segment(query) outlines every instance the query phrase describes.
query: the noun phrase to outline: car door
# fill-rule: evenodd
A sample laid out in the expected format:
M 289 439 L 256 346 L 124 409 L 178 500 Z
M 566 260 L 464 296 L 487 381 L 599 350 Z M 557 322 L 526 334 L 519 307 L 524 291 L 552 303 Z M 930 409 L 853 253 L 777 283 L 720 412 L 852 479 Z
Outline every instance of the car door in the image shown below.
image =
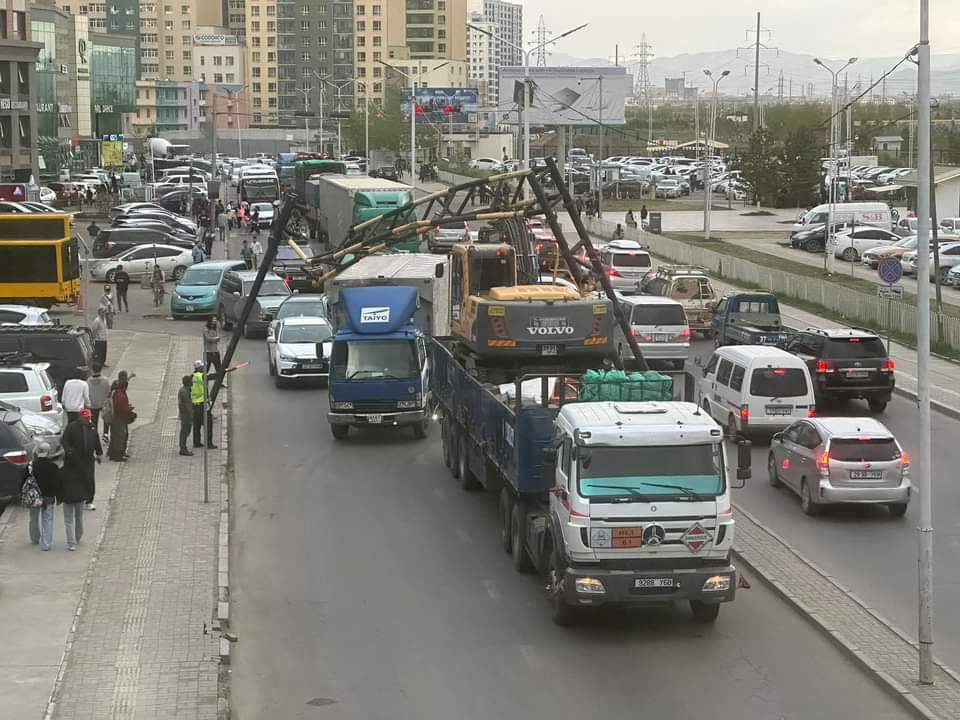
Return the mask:
M 720 358 L 713 386 L 713 390 L 711 398 L 711 405 L 717 407 L 714 411 L 715 419 L 724 424 L 726 423 L 730 413 L 738 414 L 740 403 L 739 393 L 734 397 L 729 385 L 733 369 L 733 363 L 725 358 Z
M 713 404 L 712 400 L 713 396 L 716 370 L 719 362 L 718 354 L 714 353 L 707 364 L 703 369 L 699 389 L 699 401 L 701 406 L 709 409 L 711 416 L 713 416 Z
M 805 422 L 801 421 L 791 424 L 771 442 L 771 450 L 777 470 L 778 476 L 784 484 L 794 489 L 799 485 L 795 476 L 796 466 L 794 447 L 798 445 L 802 428 Z
M 158 247 L 156 250 L 156 262 L 160 265 L 161 269 L 164 273 L 165 277 L 170 277 L 179 260 L 180 252 L 172 248 Z
M 793 461 L 795 465 L 794 476 L 794 488 L 798 493 L 802 482 L 804 478 L 814 486 L 819 482 L 819 474 L 817 450 L 822 444 L 822 439 L 817 429 L 810 422 L 802 421 L 798 441 L 793 446 Z

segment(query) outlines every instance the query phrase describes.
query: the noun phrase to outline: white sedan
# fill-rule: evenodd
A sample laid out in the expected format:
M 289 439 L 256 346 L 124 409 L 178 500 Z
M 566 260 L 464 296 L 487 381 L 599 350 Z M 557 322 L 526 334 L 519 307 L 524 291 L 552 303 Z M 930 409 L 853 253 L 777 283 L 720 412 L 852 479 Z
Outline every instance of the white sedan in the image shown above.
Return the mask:
M 471 163 L 471 168 L 482 170 L 499 171 L 503 171 L 505 167 L 504 163 L 494 158 L 484 157 L 474 159 Z
M 56 202 L 57 198 L 56 192 L 46 186 L 40 188 L 39 195 L 40 202 L 45 204 L 52 205 Z
M 325 318 L 305 316 L 292 316 L 278 322 L 273 337 L 267 343 L 269 374 L 274 377 L 277 388 L 282 387 L 289 381 L 317 378 L 326 381 L 329 376 L 330 355 L 333 342 L 333 329 Z
M 151 274 L 154 263 L 160 266 L 165 278 L 179 280 L 194 262 L 192 250 L 172 245 L 154 244 L 135 246 L 113 257 L 91 260 L 89 264 L 91 280 L 101 280 L 112 283 L 118 266 L 122 265 L 124 270 L 134 279 Z
M 947 284 L 951 279 L 950 274 L 951 270 L 960 265 L 960 242 L 939 244 L 940 284 Z M 915 250 L 904 254 L 901 264 L 905 275 L 916 275 L 918 270 L 917 251 Z M 932 282 L 935 276 L 933 253 L 930 251 L 929 270 L 929 277 Z
M 857 262 L 864 252 L 879 247 L 897 243 L 901 238 L 893 232 L 882 228 L 869 226 L 861 226 L 836 233 L 831 239 L 831 243 L 835 256 L 849 262 Z

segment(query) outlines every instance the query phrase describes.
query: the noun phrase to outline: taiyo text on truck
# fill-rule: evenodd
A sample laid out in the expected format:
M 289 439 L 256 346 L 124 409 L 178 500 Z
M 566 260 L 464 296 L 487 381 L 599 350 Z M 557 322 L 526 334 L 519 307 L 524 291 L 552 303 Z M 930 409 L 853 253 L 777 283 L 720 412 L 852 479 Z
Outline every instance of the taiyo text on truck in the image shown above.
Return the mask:
M 330 410 L 327 416 L 335 439 L 346 439 L 350 426 L 410 426 L 418 439 L 426 436 L 430 419 L 427 351 L 424 336 L 415 323 L 418 301 L 418 288 L 403 286 L 369 286 L 343 288 L 333 309 L 337 329 L 333 343 L 329 381 Z

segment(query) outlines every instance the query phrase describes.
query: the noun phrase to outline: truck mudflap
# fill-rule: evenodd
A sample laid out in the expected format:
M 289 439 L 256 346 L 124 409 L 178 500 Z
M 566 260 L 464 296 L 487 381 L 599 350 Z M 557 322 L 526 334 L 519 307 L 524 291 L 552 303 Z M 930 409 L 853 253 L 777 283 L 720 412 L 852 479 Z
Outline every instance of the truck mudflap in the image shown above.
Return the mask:
M 661 604 L 669 601 L 690 600 L 711 603 L 729 602 L 734 600 L 738 577 L 736 568 L 730 563 L 723 565 L 709 566 L 692 569 L 614 570 L 595 567 L 567 567 L 564 574 L 564 596 L 568 604 L 577 607 L 585 607 L 611 605 L 626 605 L 631 606 Z

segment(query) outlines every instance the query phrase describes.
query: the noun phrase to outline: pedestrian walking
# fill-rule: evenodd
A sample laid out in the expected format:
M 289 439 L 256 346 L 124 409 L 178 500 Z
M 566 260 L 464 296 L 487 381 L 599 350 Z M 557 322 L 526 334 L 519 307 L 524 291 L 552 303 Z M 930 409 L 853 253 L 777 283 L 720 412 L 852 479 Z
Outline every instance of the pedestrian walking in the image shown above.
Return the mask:
M 641 225 L 645 225 L 648 215 L 648 211 L 645 204 L 643 204 L 640 211 Z
M 243 239 L 240 253 L 242 258 L 245 262 L 248 270 L 253 269 L 253 262 L 254 254 L 252 248 L 248 244 L 246 239 Z
M 193 263 L 196 264 L 203 262 L 206 258 L 203 249 L 198 241 L 195 242 L 191 252 L 192 254 Z
M 218 213 L 216 221 L 220 241 L 225 243 L 228 229 L 228 221 L 226 213 Z
M 77 420 L 81 410 L 90 407 L 89 387 L 86 380 L 77 378 L 71 378 L 66 380 L 63 388 L 62 399 L 63 406 L 67 413 L 68 422 Z
M 201 359 L 194 362 L 194 370 L 191 380 L 191 398 L 193 422 L 193 448 L 203 448 L 202 435 L 205 413 L 207 417 L 205 438 L 208 449 L 218 449 L 212 441 L 212 416 L 211 412 L 206 412 L 207 391 L 204 374 L 204 364 Z
M 129 457 L 127 453 L 128 427 L 137 417 L 133 407 L 130 403 L 127 392 L 129 379 L 125 371 L 120 371 L 113 386 L 110 398 L 111 406 L 111 416 L 110 440 L 107 453 L 110 460 L 117 462 L 125 462 Z
M 231 232 L 235 226 L 235 221 L 236 215 L 232 206 L 227 209 L 226 213 L 228 228 Z
M 94 346 L 94 361 L 99 363 L 103 367 L 107 367 L 108 330 L 105 312 L 102 308 L 98 308 L 97 316 L 91 324 L 91 334 Z
M 163 272 L 157 263 L 155 263 L 150 277 L 149 285 L 152 291 L 154 307 L 158 309 L 163 302 L 165 291 L 165 277 Z
M 129 305 L 127 296 L 131 278 L 127 271 L 126 272 L 122 264 L 119 264 L 114 273 L 114 282 L 117 292 L 117 312 L 125 310 L 129 314 Z
M 100 228 L 94 219 L 87 228 L 87 232 L 89 237 L 91 241 L 96 241 L 100 232 Z
M 218 375 L 220 374 L 222 365 L 220 351 L 220 333 L 218 321 L 215 317 L 210 317 L 207 322 L 203 332 L 203 342 L 205 357 L 205 370 L 208 374 L 212 364 Z
M 53 531 L 56 501 L 61 494 L 61 471 L 56 462 L 50 459 L 51 449 L 48 443 L 40 442 L 34 450 L 34 459 L 31 464 L 31 474 L 39 497 L 28 503 L 29 511 L 29 532 L 31 543 L 40 545 L 41 550 L 49 551 L 53 542 Z
M 92 374 L 86 381 L 88 388 L 88 404 L 92 413 L 92 424 L 95 431 L 99 433 L 99 422 L 102 411 L 110 396 L 111 388 L 111 381 L 102 375 L 102 368 L 100 364 L 95 362 L 92 367 Z M 109 426 L 106 420 L 104 422 L 104 432 L 105 434 Z
M 182 384 L 178 391 L 178 412 L 180 425 L 179 440 L 179 454 L 183 456 L 192 456 L 193 452 L 187 448 L 187 444 L 193 425 L 193 408 L 191 398 L 192 375 L 184 375 L 182 378 Z
M 628 228 L 636 228 L 636 220 L 632 209 L 628 209 L 625 216 L 625 223 Z
M 255 206 L 251 215 L 251 233 L 254 238 L 259 237 L 260 227 L 260 214 L 258 209 Z
M 259 237 L 255 237 L 254 241 L 251 247 L 254 258 L 254 269 L 258 269 L 260 266 L 264 251 L 263 247 L 260 241 Z
M 241 203 L 238 208 L 236 212 L 236 223 L 238 230 L 244 229 L 246 216 L 247 211 L 246 210 L 245 203 Z
M 577 197 L 575 204 L 576 210 L 579 217 L 582 217 L 584 209 L 584 204 L 581 198 Z
M 116 313 L 116 309 L 111 291 L 111 286 L 108 284 L 103 287 L 103 293 L 100 299 L 98 307 L 105 312 L 105 318 L 108 329 L 113 329 L 113 319 Z
M 65 452 L 60 499 L 64 506 L 64 517 L 68 548 L 73 550 L 83 535 L 82 517 L 85 503 L 87 510 L 94 511 L 96 464 L 100 463 L 103 452 L 101 443 L 91 424 L 92 413 L 88 410 L 83 410 L 78 420 L 69 423 L 63 433 L 61 442 Z

